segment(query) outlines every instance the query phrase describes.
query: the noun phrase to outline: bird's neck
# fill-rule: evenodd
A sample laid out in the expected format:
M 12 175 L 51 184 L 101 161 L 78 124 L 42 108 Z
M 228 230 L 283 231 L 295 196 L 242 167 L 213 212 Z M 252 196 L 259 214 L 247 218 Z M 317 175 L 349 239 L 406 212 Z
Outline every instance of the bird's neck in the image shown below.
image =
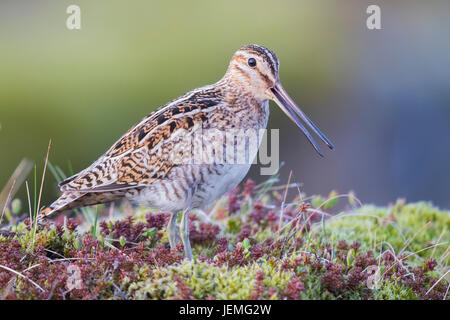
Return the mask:
M 243 125 L 241 126 L 257 128 L 266 128 L 269 114 L 268 100 L 257 99 L 250 91 L 246 89 L 248 87 L 235 80 L 226 76 L 220 80 L 216 85 L 220 87 L 223 95 L 223 99 L 234 115 L 234 119 Z

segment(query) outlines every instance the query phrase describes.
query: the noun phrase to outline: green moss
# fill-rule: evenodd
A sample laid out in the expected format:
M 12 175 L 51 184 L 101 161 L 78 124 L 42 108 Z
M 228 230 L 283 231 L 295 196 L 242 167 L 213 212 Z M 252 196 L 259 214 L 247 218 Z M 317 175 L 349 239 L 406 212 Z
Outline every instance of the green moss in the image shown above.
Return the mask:
M 439 259 L 443 257 L 443 264 L 448 265 L 450 261 L 450 256 L 444 257 L 450 243 L 450 211 L 442 211 L 428 203 L 422 202 L 411 204 L 405 204 L 399 200 L 393 207 L 389 208 L 370 206 L 364 206 L 351 213 L 346 212 L 338 215 L 327 221 L 325 226 L 330 241 L 344 239 L 351 241 L 359 241 L 365 250 L 374 249 L 378 251 L 393 248 L 396 255 L 400 253 L 411 254 L 411 260 L 422 261 L 415 257 L 426 258 L 433 257 Z M 317 225 L 315 232 L 321 232 L 321 226 Z M 439 245 L 423 251 L 423 249 L 440 243 Z
M 376 300 L 415 300 L 419 298 L 412 290 L 411 288 L 407 288 L 397 281 L 393 280 L 390 281 L 386 280 L 381 280 L 377 287 L 373 291 L 373 298 Z
M 130 286 L 130 294 L 137 299 L 143 299 L 147 298 L 156 299 L 167 299 L 175 296 L 179 293 L 177 287 L 175 279 L 180 276 L 186 284 L 191 288 L 196 299 L 204 299 L 207 297 L 213 297 L 217 299 L 249 299 L 252 292 L 256 276 L 258 271 L 264 273 L 264 286 L 274 288 L 279 292 L 283 291 L 293 274 L 292 272 L 281 271 L 279 266 L 269 263 L 262 264 L 254 263 L 246 266 L 234 268 L 218 267 L 202 262 L 191 262 L 185 261 L 179 265 L 153 269 L 145 280 L 137 282 Z

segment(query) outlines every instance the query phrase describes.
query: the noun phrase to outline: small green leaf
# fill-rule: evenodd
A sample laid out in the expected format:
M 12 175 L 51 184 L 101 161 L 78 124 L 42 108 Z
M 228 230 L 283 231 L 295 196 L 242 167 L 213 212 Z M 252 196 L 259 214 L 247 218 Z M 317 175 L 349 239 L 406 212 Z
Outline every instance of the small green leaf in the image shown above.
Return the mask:
M 240 228 L 238 222 L 234 219 L 229 219 L 228 222 L 228 231 L 229 229 L 230 233 L 234 233 L 234 234 L 239 232 L 240 230 Z
M 77 238 L 76 240 L 75 238 L 74 245 L 75 249 L 80 250 L 82 249 L 82 245 L 81 241 Z
M 318 195 L 313 198 L 312 197 L 311 204 L 314 208 L 316 208 L 320 207 L 325 200 L 322 196 Z
M 103 248 L 104 246 L 104 239 L 102 235 L 101 234 L 97 236 L 97 239 L 100 243 L 100 247 Z
M 154 228 L 151 228 L 143 232 L 142 235 L 143 236 L 147 238 L 151 238 L 155 236 L 157 231 L 157 229 L 153 227 Z
M 331 191 L 327 198 L 327 201 L 324 203 L 323 208 L 324 210 L 330 208 L 334 206 L 338 203 L 339 199 L 339 198 L 335 197 L 338 195 L 338 192 L 334 190 L 332 191 Z
M 347 266 L 351 266 L 354 259 L 354 250 L 352 249 L 348 251 L 346 259 Z
M 350 191 L 348 194 L 348 201 L 351 206 L 355 206 L 356 202 L 356 195 L 354 191 Z
M 20 200 L 21 199 L 14 199 L 13 201 L 12 199 L 11 205 L 12 213 L 15 215 L 21 214 L 20 213 L 22 209 L 22 204 Z
M 248 250 L 250 249 L 250 243 L 248 238 L 245 238 L 242 243 L 245 249 Z
M 121 236 L 119 239 L 119 241 L 122 247 L 124 247 L 126 243 L 126 240 L 124 236 Z

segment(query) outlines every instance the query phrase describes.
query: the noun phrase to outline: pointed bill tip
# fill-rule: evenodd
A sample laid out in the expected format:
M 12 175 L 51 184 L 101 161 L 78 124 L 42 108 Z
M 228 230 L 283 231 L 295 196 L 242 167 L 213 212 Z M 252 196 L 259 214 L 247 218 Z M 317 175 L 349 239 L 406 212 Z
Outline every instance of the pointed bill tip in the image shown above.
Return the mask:
M 275 101 L 280 107 L 288 116 L 302 131 L 306 136 L 317 152 L 322 158 L 324 155 L 311 135 L 305 127 L 301 122 L 300 119 L 304 121 L 321 139 L 330 149 L 334 149 L 334 146 L 331 142 L 320 130 L 302 111 L 289 96 L 282 86 L 280 82 L 277 82 L 273 88 L 271 88 L 273 95 L 274 93 Z
M 328 145 L 329 149 L 333 150 L 334 149 L 334 145 L 330 142 L 326 145 Z

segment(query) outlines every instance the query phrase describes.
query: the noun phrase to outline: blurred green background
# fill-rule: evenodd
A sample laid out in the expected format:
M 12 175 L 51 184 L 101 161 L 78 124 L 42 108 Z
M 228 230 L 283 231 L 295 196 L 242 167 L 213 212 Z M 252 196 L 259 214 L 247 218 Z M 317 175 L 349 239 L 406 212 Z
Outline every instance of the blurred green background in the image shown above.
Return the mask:
M 320 159 L 303 136 L 273 103 L 269 128 L 281 128 L 281 160 L 286 161 L 281 178 L 286 180 L 291 168 L 295 180 L 303 183 L 304 192 L 327 194 L 332 188 L 344 192 L 354 189 L 363 202 L 382 204 L 403 196 L 410 200 L 430 200 L 443 207 L 450 207 L 450 71 L 450 1 L 335 1 L 331 0 L 275 1 L 115 1 L 109 0 L 1 1 L 0 8 L 0 188 L 4 185 L 22 158 L 26 157 L 36 162 L 41 172 L 49 139 L 53 139 L 50 161 L 68 171 L 69 160 L 76 172 L 83 169 L 99 156 L 132 125 L 159 106 L 193 88 L 215 82 L 222 76 L 234 51 L 244 44 L 255 43 L 266 46 L 276 52 L 281 62 L 280 77 L 290 95 L 333 141 L 337 148 Z M 366 25 L 366 8 L 370 3 L 381 6 L 382 30 L 367 30 Z M 67 18 L 66 9 L 71 4 L 80 5 L 82 30 L 67 30 L 65 23 Z M 57 195 L 56 180 L 48 173 L 43 201 L 46 205 Z M 260 182 L 258 167 L 251 169 L 250 176 Z M 22 185 L 18 196 L 26 196 Z

